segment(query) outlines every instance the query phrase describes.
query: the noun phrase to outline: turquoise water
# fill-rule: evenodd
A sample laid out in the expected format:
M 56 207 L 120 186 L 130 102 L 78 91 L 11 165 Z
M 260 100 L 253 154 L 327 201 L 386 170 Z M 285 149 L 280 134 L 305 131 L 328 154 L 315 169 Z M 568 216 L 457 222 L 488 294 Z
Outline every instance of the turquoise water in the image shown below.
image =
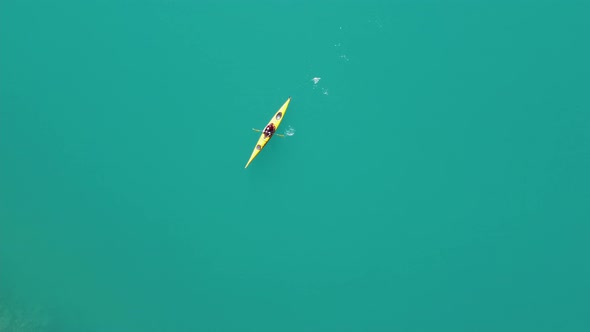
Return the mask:
M 211 1 L 0 1 L 0 329 L 11 331 L 585 331 L 590 330 L 588 240 L 590 213 L 590 86 L 589 5 L 583 1 L 273 1 L 220 3 Z M 294 97 L 279 131 L 294 130 L 294 136 L 273 139 L 246 171 L 244 167 L 259 135 L 250 128 L 262 128 L 289 95 Z

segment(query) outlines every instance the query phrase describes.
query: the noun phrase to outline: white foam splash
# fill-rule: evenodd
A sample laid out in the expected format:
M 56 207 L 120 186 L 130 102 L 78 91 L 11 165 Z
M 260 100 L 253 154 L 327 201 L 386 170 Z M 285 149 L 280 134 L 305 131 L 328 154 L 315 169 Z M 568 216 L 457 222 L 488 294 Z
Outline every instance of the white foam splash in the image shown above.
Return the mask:
M 289 126 L 287 130 L 285 132 L 286 135 L 289 136 L 294 136 L 295 132 L 295 129 L 290 126 Z
M 318 83 L 321 79 L 321 77 L 315 77 L 311 80 L 314 82 L 314 86 L 316 84 L 318 84 Z

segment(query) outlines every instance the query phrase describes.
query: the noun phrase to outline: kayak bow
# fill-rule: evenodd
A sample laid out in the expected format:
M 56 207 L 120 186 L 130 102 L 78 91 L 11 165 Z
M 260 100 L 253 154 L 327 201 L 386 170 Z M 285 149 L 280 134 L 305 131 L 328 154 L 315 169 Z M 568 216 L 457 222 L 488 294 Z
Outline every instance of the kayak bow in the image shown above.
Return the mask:
M 257 143 L 245 167 L 246 168 L 256 157 L 265 146 L 272 137 L 274 133 L 278 128 L 285 114 L 290 102 L 291 98 L 290 96 L 287 100 L 275 114 L 265 128 L 268 128 L 269 126 L 274 127 L 274 131 L 270 135 L 264 131 L 259 138 Z

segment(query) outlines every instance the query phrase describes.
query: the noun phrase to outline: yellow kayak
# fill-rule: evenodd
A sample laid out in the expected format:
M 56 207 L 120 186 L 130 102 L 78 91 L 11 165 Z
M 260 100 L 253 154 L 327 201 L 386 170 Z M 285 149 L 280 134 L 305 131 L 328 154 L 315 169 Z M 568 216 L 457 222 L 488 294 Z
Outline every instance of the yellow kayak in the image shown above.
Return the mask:
M 285 114 L 290 102 L 291 98 L 290 96 L 287 100 L 276 113 L 267 125 L 263 131 L 245 167 L 246 168 L 255 158 L 265 146 L 272 137 L 275 132 L 278 128 Z

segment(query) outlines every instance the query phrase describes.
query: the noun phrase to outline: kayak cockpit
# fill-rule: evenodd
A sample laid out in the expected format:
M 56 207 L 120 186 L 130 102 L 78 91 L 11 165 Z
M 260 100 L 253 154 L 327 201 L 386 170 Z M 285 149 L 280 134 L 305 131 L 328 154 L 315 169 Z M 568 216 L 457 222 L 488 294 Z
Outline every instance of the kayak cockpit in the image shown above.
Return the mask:
M 276 129 L 273 123 L 269 123 L 265 128 L 263 132 L 265 138 L 270 138 L 274 134 Z

